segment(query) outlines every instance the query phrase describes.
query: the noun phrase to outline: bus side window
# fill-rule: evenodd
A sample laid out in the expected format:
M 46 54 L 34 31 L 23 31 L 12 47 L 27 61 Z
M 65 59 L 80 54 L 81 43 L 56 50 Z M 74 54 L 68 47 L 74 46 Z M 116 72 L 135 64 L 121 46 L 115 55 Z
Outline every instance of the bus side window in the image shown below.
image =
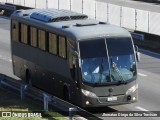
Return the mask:
M 66 55 L 66 41 L 65 37 L 59 36 L 59 56 L 64 58 L 68 57 Z
M 30 42 L 31 46 L 36 47 L 37 47 L 37 28 L 31 27 L 30 30 Z
M 56 55 L 57 53 L 57 36 L 55 34 L 49 33 L 49 52 Z
M 42 50 L 46 50 L 46 32 L 42 30 L 38 30 L 38 47 Z
M 21 24 L 21 42 L 27 44 L 28 44 L 28 26 L 24 24 Z
M 17 22 L 18 21 L 12 20 L 12 39 L 13 41 L 17 41 L 18 43 L 19 39 L 19 23 Z

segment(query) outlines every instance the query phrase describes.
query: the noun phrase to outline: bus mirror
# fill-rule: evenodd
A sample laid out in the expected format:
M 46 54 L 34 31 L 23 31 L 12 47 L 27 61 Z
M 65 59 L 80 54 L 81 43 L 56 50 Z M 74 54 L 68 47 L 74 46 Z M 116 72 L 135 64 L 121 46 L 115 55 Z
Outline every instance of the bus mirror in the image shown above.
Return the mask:
M 76 51 L 74 51 L 74 55 L 77 56 L 78 56 L 78 52 Z
M 138 48 L 139 49 L 137 45 L 135 45 L 135 51 L 138 52 Z
M 135 49 L 137 62 L 141 61 L 140 60 L 140 52 L 138 52 L 138 47 L 139 46 L 135 45 Z
M 140 52 L 136 52 L 136 56 L 137 62 L 140 62 Z

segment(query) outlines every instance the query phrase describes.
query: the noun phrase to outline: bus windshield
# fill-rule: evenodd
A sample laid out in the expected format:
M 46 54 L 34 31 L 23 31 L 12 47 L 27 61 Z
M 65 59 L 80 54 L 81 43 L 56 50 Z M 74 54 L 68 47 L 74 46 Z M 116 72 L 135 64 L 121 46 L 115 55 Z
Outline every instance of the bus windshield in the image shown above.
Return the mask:
M 104 83 L 109 82 L 109 67 L 106 48 L 105 41 L 101 39 L 97 39 L 99 40 L 88 41 L 84 41 L 80 42 L 80 49 L 81 57 L 82 75 L 83 79 L 85 82 L 94 83 Z
M 132 43 L 131 40 L 127 40 L 130 38 L 122 38 L 114 39 L 110 38 L 112 39 L 106 39 L 106 42 L 104 39 L 90 40 L 86 41 L 82 41 L 79 43 L 81 59 L 81 68 L 83 81 L 90 83 L 100 83 L 98 84 L 111 83 L 118 82 L 127 81 L 135 77 L 136 73 L 136 65 L 135 60 Z
M 113 38 L 109 39 L 106 39 L 108 51 L 108 53 L 110 61 L 109 60 L 111 71 L 111 77 L 112 81 L 126 81 L 131 79 L 136 76 L 136 65 L 134 53 L 133 49 L 132 40 L 131 42 L 130 38 Z

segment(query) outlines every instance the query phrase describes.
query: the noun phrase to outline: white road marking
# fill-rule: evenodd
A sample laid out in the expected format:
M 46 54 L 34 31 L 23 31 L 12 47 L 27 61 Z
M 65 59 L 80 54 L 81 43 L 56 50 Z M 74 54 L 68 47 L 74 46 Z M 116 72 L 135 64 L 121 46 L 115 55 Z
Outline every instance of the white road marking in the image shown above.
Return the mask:
M 134 107 L 142 111 L 150 111 L 141 107 L 137 106 L 138 107 Z
M 138 107 L 134 107 L 142 111 L 147 113 L 152 114 L 150 117 L 152 117 L 153 114 L 154 115 L 157 117 L 157 113 L 152 112 L 146 109 L 139 106 L 136 106 Z
M 138 73 L 139 76 L 146 77 L 147 75 L 140 73 Z

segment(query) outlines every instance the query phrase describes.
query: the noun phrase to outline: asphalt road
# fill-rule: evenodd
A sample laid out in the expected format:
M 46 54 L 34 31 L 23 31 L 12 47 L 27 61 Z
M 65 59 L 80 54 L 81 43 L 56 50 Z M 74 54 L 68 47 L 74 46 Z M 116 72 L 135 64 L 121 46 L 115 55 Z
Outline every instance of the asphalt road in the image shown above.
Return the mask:
M 117 5 L 122 6 L 133 8 L 134 8 L 138 9 L 143 10 L 154 12 L 160 12 L 160 5 L 156 3 L 150 3 L 144 2 L 133 0 L 95 0 L 98 1 L 103 2 L 108 3 L 106 2 Z
M 95 113 L 94 114 L 101 117 L 102 116 L 109 112 L 122 111 L 147 111 L 149 114 L 151 110 L 152 111 L 160 111 L 160 64 L 160 54 L 153 53 L 145 50 L 140 50 L 141 52 L 141 60 L 138 64 L 138 69 L 139 91 L 139 101 L 136 103 L 125 105 L 114 106 L 110 107 L 106 107 L 102 109 L 101 108 L 97 114 L 97 112 Z M 10 51 L 10 34 L 9 30 L 10 24 L 10 20 L 7 18 L 0 16 L 0 73 L 17 79 L 17 77 L 13 75 L 12 70 L 11 58 Z M 121 117 L 119 118 L 115 117 L 113 118 L 107 117 L 103 117 L 103 119 L 110 120 L 118 119 L 119 120 L 125 119 L 130 120 L 135 120 L 139 119 L 146 120 L 156 120 L 160 119 L 160 118 L 152 117 L 143 118 L 145 117 L 140 117 L 132 118 L 134 117 L 128 118 Z

